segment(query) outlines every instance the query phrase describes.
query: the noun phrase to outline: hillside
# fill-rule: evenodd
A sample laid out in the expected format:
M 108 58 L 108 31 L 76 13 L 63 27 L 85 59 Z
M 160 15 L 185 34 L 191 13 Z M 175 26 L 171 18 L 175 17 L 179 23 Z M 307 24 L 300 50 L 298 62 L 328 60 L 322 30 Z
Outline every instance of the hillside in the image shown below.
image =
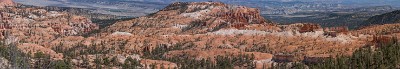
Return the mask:
M 382 46 L 378 43 L 390 40 L 390 37 L 398 35 L 398 24 L 388 24 L 384 25 L 370 26 L 357 30 L 350 30 L 345 27 L 321 27 L 320 25 L 311 23 L 299 23 L 284 25 L 280 25 L 262 17 L 259 9 L 242 6 L 231 5 L 219 2 L 177 2 L 171 4 L 155 13 L 146 16 L 130 19 L 119 20 L 111 25 L 101 29 L 85 15 L 79 16 L 75 13 L 61 12 L 62 8 L 43 8 L 32 6 L 17 5 L 0 8 L 1 14 L 0 30 L 3 41 L 0 47 L 0 60 L 5 60 L 0 62 L 4 67 L 19 68 L 48 69 L 70 68 L 79 69 L 86 68 L 93 69 L 97 68 L 116 69 L 156 68 L 163 69 L 172 69 L 176 68 L 185 69 L 191 69 L 195 68 L 202 69 L 256 69 L 275 67 L 279 63 L 316 63 L 321 62 L 320 59 L 333 58 L 337 56 L 351 56 L 355 52 L 361 48 L 373 48 Z M 91 32 L 91 35 L 83 35 Z M 17 62 L 22 64 L 12 64 Z M 80 12 L 85 10 L 76 10 Z
M 369 7 L 352 8 L 346 9 L 342 9 L 337 11 L 327 12 L 305 12 L 295 13 L 288 15 L 262 15 L 269 19 L 275 22 L 282 24 L 290 24 L 300 22 L 306 22 L 319 24 L 324 27 L 348 27 L 352 29 L 354 29 L 360 27 L 359 25 L 365 24 L 364 23 L 365 21 L 374 16 L 379 15 L 390 12 L 395 10 L 397 9 L 391 6 L 367 6 Z
M 1 7 L 8 6 L 12 6 L 16 4 L 11 0 L 0 0 L 0 5 Z
M 36 35 L 44 37 L 49 37 L 53 36 L 54 39 L 55 37 L 54 36 L 62 36 L 77 35 L 81 35 L 96 29 L 99 29 L 97 25 L 91 22 L 91 20 L 85 17 L 75 15 L 71 15 L 67 13 L 63 12 L 51 11 L 46 11 L 48 10 L 32 7 L 26 7 L 22 5 L 15 5 L 17 6 L 13 6 L 2 8 L 0 10 L 2 12 L 0 16 L 0 25 L 1 33 L 3 33 L 0 38 L 4 38 L 6 35 L 11 36 L 21 36 L 21 38 L 25 38 L 28 36 L 36 36 Z
M 400 10 L 396 10 L 398 11 L 395 11 L 387 13 L 380 15 L 375 16 L 370 18 L 365 22 L 368 23 L 363 25 L 376 25 L 387 24 L 400 23 Z
M 216 2 L 198 2 L 200 3 L 192 2 L 178 2 L 170 5 L 160 11 L 153 14 L 147 16 L 141 17 L 131 20 L 116 23 L 113 25 L 108 27 L 105 31 L 107 33 L 119 31 L 120 32 L 128 32 L 134 34 L 180 34 L 187 33 L 198 34 L 216 31 L 223 29 L 233 28 L 240 29 L 256 29 L 256 28 L 251 25 L 268 25 L 272 26 L 275 24 L 268 20 L 267 20 L 260 16 L 260 12 L 258 9 L 239 6 L 227 5 L 222 3 Z M 258 28 L 259 30 L 263 28 Z
M 254 61 L 255 67 L 260 68 L 264 65 L 270 66 L 271 64 L 279 62 L 295 62 L 302 61 L 307 58 L 316 58 L 334 56 L 338 54 L 351 55 L 351 53 L 359 48 L 364 47 L 370 40 L 369 35 L 361 36 L 354 36 L 346 34 L 347 28 L 323 28 L 317 24 L 305 23 L 299 23 L 287 25 L 278 25 L 268 20 L 261 17 L 257 9 L 253 8 L 249 8 L 242 6 L 234 6 L 216 2 L 178 2 L 172 4 L 161 10 L 153 14 L 126 21 L 120 21 L 99 31 L 101 32 L 87 38 L 72 36 L 58 39 L 50 42 L 49 46 L 58 45 L 62 44 L 61 48 L 66 49 L 64 52 L 73 52 L 77 54 L 84 53 L 78 51 L 87 51 L 95 49 L 97 55 L 102 56 L 97 58 L 109 58 L 115 56 L 113 53 L 124 55 L 119 57 L 128 57 L 133 56 L 141 61 L 148 60 L 163 61 L 172 62 L 169 64 L 155 64 L 170 67 L 177 67 L 173 65 L 183 66 L 182 68 L 196 64 L 196 61 L 204 60 L 211 61 L 225 60 L 234 62 L 234 60 L 224 59 L 216 59 L 223 57 L 231 58 L 241 56 L 254 54 Z M 251 61 L 246 63 L 234 64 L 234 67 L 242 67 L 246 64 L 253 64 Z M 108 65 L 111 67 L 118 67 L 118 65 Z M 78 60 L 79 57 L 72 57 Z M 73 62 L 76 64 L 80 62 Z M 85 43 L 79 43 L 83 41 Z

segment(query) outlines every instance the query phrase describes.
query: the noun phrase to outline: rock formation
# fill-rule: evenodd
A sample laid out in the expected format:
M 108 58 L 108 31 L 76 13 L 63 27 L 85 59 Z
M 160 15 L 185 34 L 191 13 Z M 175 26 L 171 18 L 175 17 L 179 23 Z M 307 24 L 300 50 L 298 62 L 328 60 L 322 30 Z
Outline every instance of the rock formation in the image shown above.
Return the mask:
M 53 50 L 44 43 L 58 38 L 64 36 L 75 36 L 85 34 L 93 30 L 99 29 L 97 25 L 91 22 L 91 20 L 85 17 L 75 15 L 71 15 L 65 12 L 59 11 L 50 11 L 43 9 L 35 7 L 27 7 L 22 5 L 18 5 L 14 4 L 11 0 L 0 0 L 0 5 L 4 6 L 0 10 L 0 39 L 5 41 L 6 45 L 12 43 L 16 44 L 17 48 L 23 53 L 29 55 L 27 56 L 33 57 L 35 53 L 41 52 L 46 55 L 49 55 L 51 60 L 63 60 L 64 55 Z M 10 39 L 12 40 L 10 43 Z M 14 37 L 10 38 L 9 37 Z
M 21 39 L 14 42 L 22 42 L 17 46 L 25 53 L 34 52 L 42 52 L 45 54 L 50 55 L 52 59 L 60 60 L 64 57 L 70 58 L 74 67 L 77 68 L 96 67 L 95 60 L 101 59 L 104 61 L 114 60 L 113 64 L 103 63 L 98 66 L 102 67 L 119 68 L 118 64 L 123 64 L 127 58 L 131 58 L 140 60 L 140 64 L 145 66 L 142 68 L 148 68 L 150 64 L 154 64 L 158 67 L 166 67 L 173 68 L 178 67 L 180 62 L 175 62 L 166 59 L 172 59 L 179 60 L 185 58 L 192 58 L 196 60 L 209 59 L 213 62 L 215 57 L 220 56 L 238 57 L 240 55 L 254 55 L 252 62 L 262 66 L 265 65 L 269 66 L 276 62 L 287 62 L 298 61 L 317 62 L 322 59 L 338 55 L 351 55 L 355 50 L 377 42 L 387 41 L 387 37 L 380 37 L 375 35 L 395 36 L 399 35 L 400 24 L 392 24 L 366 27 L 362 29 L 350 31 L 344 27 L 322 28 L 319 24 L 304 23 L 300 23 L 285 25 L 277 25 L 259 15 L 260 13 L 258 9 L 229 5 L 217 2 L 180 2 L 169 5 L 164 9 L 150 15 L 124 21 L 120 21 L 112 25 L 100 30 L 100 32 L 93 35 L 83 37 L 81 35 L 98 29 L 97 25 L 92 23 L 89 19 L 81 16 L 71 15 L 67 13 L 34 8 L 8 7 L 1 9 L 0 30 L 1 36 L 12 36 Z M 150 58 L 155 56 L 161 58 Z M 149 54 L 153 52 L 158 54 Z M 257 68 L 262 68 L 258 65 Z M 314 58 L 319 60 L 313 60 Z
M 4 8 L 6 6 L 14 6 L 16 4 L 11 0 L 0 0 L 0 8 Z
M 218 2 L 178 2 L 172 4 L 161 10 L 153 14 L 144 17 L 140 17 L 136 19 L 125 21 L 119 22 L 107 28 L 106 32 L 110 33 L 111 32 L 128 32 L 134 34 L 173 34 L 192 33 L 197 34 L 215 31 L 222 29 L 227 29 L 231 28 L 240 29 L 251 29 L 252 24 L 257 24 L 266 26 L 270 26 L 275 25 L 271 21 L 264 19 L 260 14 L 259 10 L 253 8 L 249 8 L 241 6 L 237 6 L 229 5 Z
M 32 36 L 42 36 L 46 37 L 55 36 L 60 36 L 77 35 L 84 34 L 90 32 L 90 31 L 98 29 L 97 25 L 93 23 L 87 18 L 79 16 L 74 15 L 70 15 L 64 12 L 48 11 L 44 9 L 34 8 L 25 8 L 17 6 L 13 6 L 15 7 L 11 7 L 1 8 L 0 11 L 1 11 L 0 16 L 0 34 L 1 32 L 0 37 L 3 38 L 3 36 L 8 35 L 25 37 Z
M 348 32 L 346 28 L 333 28 L 323 29 L 319 24 L 301 23 L 286 25 L 277 25 L 261 17 L 257 9 L 238 6 L 227 5 L 219 2 L 179 2 L 169 5 L 164 9 L 150 15 L 130 20 L 118 22 L 106 28 L 101 30 L 101 32 L 88 38 L 73 36 L 69 36 L 57 39 L 53 41 L 46 42 L 45 46 L 49 46 L 51 48 L 58 46 L 67 50 L 74 49 L 71 52 L 79 53 L 79 51 L 106 51 L 107 55 L 111 53 L 109 50 L 112 50 L 112 53 L 124 54 L 138 54 L 141 56 L 146 56 L 145 52 L 150 52 L 155 50 L 171 48 L 177 46 L 183 49 L 168 51 L 160 55 L 160 57 L 171 58 L 183 58 L 181 57 L 193 58 L 199 60 L 209 58 L 213 58 L 217 56 L 234 56 L 240 54 L 255 54 L 256 60 L 253 61 L 258 65 L 263 64 L 271 64 L 278 60 L 299 61 L 306 59 L 309 61 L 314 61 L 303 57 L 314 56 L 309 58 L 318 58 L 322 55 L 335 56 L 338 54 L 351 55 L 351 53 L 359 48 L 366 46 L 367 42 L 371 42 L 369 35 L 363 36 L 355 36 L 348 34 L 340 34 L 344 32 Z M 338 33 L 334 35 L 327 35 L 328 32 Z M 282 57 L 282 55 L 289 55 L 289 58 Z M 81 48 L 76 50 L 73 48 Z
M 369 35 L 373 36 L 371 37 L 372 39 L 371 44 L 374 45 L 379 46 L 386 43 L 390 43 L 394 41 L 394 39 L 400 39 L 398 36 L 400 36 L 399 33 L 400 35 L 400 24 L 396 23 L 394 24 L 389 24 L 377 25 L 367 26 L 358 30 L 350 31 L 351 34 L 358 35 Z
M 11 65 L 8 60 L 3 57 L 0 57 L 0 68 L 3 69 L 10 69 L 11 67 Z

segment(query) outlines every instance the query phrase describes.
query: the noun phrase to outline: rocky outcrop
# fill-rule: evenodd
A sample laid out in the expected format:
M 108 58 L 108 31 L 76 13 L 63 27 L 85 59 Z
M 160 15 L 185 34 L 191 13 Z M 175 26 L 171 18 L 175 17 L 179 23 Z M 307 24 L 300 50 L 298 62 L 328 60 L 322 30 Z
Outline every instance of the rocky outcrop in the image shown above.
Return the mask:
M 43 9 L 35 8 L 27 8 L 16 6 L 12 7 L 0 8 L 1 13 L 0 14 L 0 34 L 1 32 L 0 37 L 2 37 L 5 35 L 10 35 L 23 37 L 34 36 L 43 36 L 47 37 L 54 36 L 63 36 L 78 35 L 87 33 L 93 30 L 99 29 L 98 28 L 97 24 L 92 23 L 90 19 L 84 17 L 73 15 L 69 15 L 68 13 L 62 12 L 52 11 L 48 11 Z
M 321 26 L 317 24 L 307 23 L 294 23 L 296 24 L 285 25 L 281 25 L 281 28 L 285 30 L 283 31 L 299 31 L 301 33 L 309 32 L 313 32 L 317 31 L 322 30 L 322 27 Z
M 357 36 L 364 35 L 370 35 L 370 40 L 371 40 L 369 44 L 375 46 L 380 46 L 390 43 L 397 42 L 395 41 L 400 39 L 399 37 L 398 39 L 398 37 L 400 33 L 400 24 L 396 23 L 394 24 L 388 24 L 378 25 L 366 26 L 360 29 L 356 30 L 349 31 L 349 33 Z
M 395 42 L 396 40 L 395 41 L 396 37 L 395 39 L 396 36 L 382 35 L 376 35 L 378 36 L 374 36 L 373 39 L 372 43 L 377 43 L 375 45 L 379 46 L 383 46 L 383 45 Z
M 180 48 L 176 50 L 166 51 L 158 55 L 165 58 L 175 58 L 179 59 L 183 56 L 200 60 L 200 59 L 213 58 L 217 56 L 236 56 L 240 54 L 254 54 L 255 58 L 254 62 L 258 65 L 268 65 L 276 61 L 280 62 L 301 61 L 304 56 L 311 55 L 318 55 L 322 54 L 335 55 L 340 54 L 349 55 L 359 48 L 364 46 L 368 42 L 368 38 L 353 36 L 345 34 L 335 35 L 338 37 L 330 37 L 326 35 L 324 29 L 320 25 L 308 23 L 300 23 L 288 25 L 276 25 L 261 17 L 257 9 L 250 8 L 239 6 L 234 6 L 216 2 L 182 2 L 172 4 L 164 9 L 154 14 L 130 20 L 118 22 L 102 30 L 94 36 L 85 37 L 79 36 L 70 36 L 60 37 L 56 39 L 50 39 L 37 42 L 39 38 L 29 38 L 27 42 L 37 43 L 45 48 L 61 50 L 66 53 L 73 54 L 83 54 L 86 52 L 91 52 L 91 54 L 73 56 L 72 58 L 76 67 L 83 63 L 83 59 L 89 59 L 90 66 L 94 66 L 93 60 L 99 55 L 101 59 L 115 57 L 108 54 L 118 54 L 123 55 L 138 54 L 138 56 L 146 56 L 148 52 L 174 47 Z M 167 67 L 173 67 L 176 65 L 172 62 L 163 62 L 166 60 L 153 60 L 143 58 L 142 62 L 150 63 L 157 62 L 161 62 L 163 64 L 155 63 Z M 80 20 L 86 20 L 83 18 L 70 16 L 71 22 L 81 24 Z M 341 32 L 344 30 L 337 28 L 331 28 L 326 31 L 334 31 Z M 128 56 L 117 57 L 119 63 Z M 289 56 L 279 55 L 280 53 L 290 54 Z M 86 27 L 86 25 L 77 25 L 80 27 Z M 56 34 L 59 32 L 53 32 Z
M 358 30 L 354 30 L 350 32 L 353 34 L 362 34 L 377 35 L 388 35 L 396 33 L 400 33 L 400 24 L 384 24 L 382 25 L 377 25 L 367 26 Z
M 133 34 L 171 34 L 194 33 L 205 33 L 215 31 L 222 29 L 228 29 L 232 28 L 239 29 L 252 29 L 253 24 L 257 24 L 265 26 L 270 26 L 275 25 L 271 21 L 264 19 L 260 14 L 259 10 L 254 8 L 249 8 L 241 6 L 237 6 L 229 5 L 223 3 L 217 2 L 178 2 L 172 4 L 161 10 L 153 14 L 144 17 L 140 17 L 136 19 L 120 22 L 117 23 L 107 28 L 105 32 L 107 33 L 111 33 L 119 31 L 120 32 L 129 32 Z
M 4 8 L 6 6 L 14 6 L 16 4 L 11 0 L 0 0 L 0 8 Z
M 0 57 L 0 69 L 11 69 L 11 65 L 8 60 L 3 57 Z
M 236 57 L 242 55 L 254 55 L 254 63 L 258 64 L 257 69 L 264 65 L 270 66 L 269 64 L 276 62 L 286 62 L 301 61 L 318 62 L 318 60 L 311 60 L 328 56 L 343 55 L 349 55 L 359 48 L 366 46 L 370 42 L 374 42 L 373 34 L 378 34 L 370 31 L 383 32 L 395 32 L 398 27 L 397 25 L 378 26 L 355 31 L 349 31 L 345 28 L 340 27 L 328 28 L 323 29 L 319 24 L 301 23 L 286 25 L 276 25 L 260 16 L 257 9 L 238 6 L 234 6 L 216 2 L 179 2 L 174 3 L 154 14 L 130 20 L 122 21 L 116 23 L 104 29 L 92 36 L 84 37 L 78 35 L 97 29 L 97 26 L 85 17 L 70 15 L 62 12 L 48 11 L 42 9 L 28 8 L 14 8 L 3 9 L 0 25 L 0 29 L 6 32 L 2 35 L 16 36 L 22 40 L 13 42 L 22 42 L 18 47 L 25 53 L 34 52 L 32 53 L 40 52 L 52 56 L 53 60 L 65 57 L 71 58 L 72 64 L 78 68 L 96 67 L 95 59 L 101 59 L 105 61 L 113 60 L 114 62 L 108 66 L 118 68 L 118 65 L 123 63 L 128 58 L 138 59 L 145 68 L 150 64 L 155 64 L 159 67 L 169 67 L 174 68 L 179 66 L 180 62 L 169 62 L 165 60 L 156 59 L 148 59 L 155 55 L 164 58 L 174 58 L 178 59 L 186 57 L 198 60 L 212 58 L 219 56 L 223 56 Z M 103 63 L 99 66 L 107 67 L 108 63 Z M 357 36 L 352 34 L 361 34 Z M 349 34 L 341 34 L 343 33 L 351 33 Z M 150 53 L 157 52 L 157 54 Z
M 164 9 L 159 12 L 169 11 L 173 11 L 178 10 L 177 14 L 182 14 L 186 16 L 188 16 L 195 17 L 190 14 L 200 13 L 199 12 L 205 12 L 201 14 L 197 14 L 201 16 L 198 16 L 198 17 L 210 15 L 210 16 L 223 18 L 225 20 L 228 22 L 235 24 L 237 23 L 239 24 L 243 23 L 244 24 L 254 24 L 271 23 L 273 23 L 269 21 L 264 19 L 260 14 L 259 10 L 254 8 L 250 8 L 242 6 L 237 6 L 229 5 L 219 2 L 176 2 L 178 3 L 174 3 L 168 6 Z
M 349 31 L 350 30 L 346 27 L 330 27 L 328 28 L 324 28 L 325 33 L 324 34 L 326 35 L 335 37 L 341 34 L 347 34 Z

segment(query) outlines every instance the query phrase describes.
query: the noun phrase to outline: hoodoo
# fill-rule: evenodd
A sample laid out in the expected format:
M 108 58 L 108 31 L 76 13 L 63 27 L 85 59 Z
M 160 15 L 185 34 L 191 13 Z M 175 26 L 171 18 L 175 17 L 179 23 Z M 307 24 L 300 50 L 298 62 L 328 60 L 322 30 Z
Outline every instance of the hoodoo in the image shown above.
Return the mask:
M 130 33 L 147 34 L 169 34 L 192 33 L 204 33 L 221 30 L 222 29 L 253 29 L 255 25 L 264 27 L 267 26 L 271 26 L 275 24 L 262 17 L 259 10 L 255 8 L 250 8 L 242 6 L 229 5 L 219 2 L 178 2 L 172 4 L 157 12 L 153 14 L 135 19 L 127 21 L 117 23 L 111 26 L 107 30 L 107 32 L 110 33 L 117 31 L 129 31 Z M 155 33 L 153 31 L 161 31 Z

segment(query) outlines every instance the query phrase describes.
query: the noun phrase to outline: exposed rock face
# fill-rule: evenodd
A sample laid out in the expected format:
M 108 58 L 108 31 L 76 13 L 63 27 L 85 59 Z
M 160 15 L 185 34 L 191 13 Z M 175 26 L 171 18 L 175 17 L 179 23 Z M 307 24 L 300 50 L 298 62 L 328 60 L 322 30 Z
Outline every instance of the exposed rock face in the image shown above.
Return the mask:
M 382 24 L 384 25 L 379 25 L 367 26 L 358 30 L 352 31 L 350 31 L 354 34 L 363 34 L 378 35 L 388 35 L 396 33 L 400 33 L 400 24 Z
M 7 34 L 8 35 L 24 37 L 33 36 L 42 36 L 47 37 L 56 36 L 60 36 L 77 35 L 86 33 L 93 30 L 98 29 L 97 25 L 93 23 L 87 18 L 79 16 L 72 15 L 62 12 L 51 11 L 47 11 L 43 9 L 33 8 L 26 8 L 18 6 L 13 6 L 15 7 L 11 7 L 1 8 L 0 11 L 1 11 L 0 16 L 0 34 L 1 32 L 0 37 L 3 38 L 3 36 Z
M 373 39 L 372 43 L 379 43 L 375 45 L 379 46 L 382 46 L 382 44 L 388 44 L 393 42 L 396 40 L 394 40 L 396 36 L 382 35 L 377 35 L 379 36 L 374 36 Z
M 348 31 L 347 28 L 336 27 L 323 29 L 320 25 L 307 23 L 301 23 L 286 25 L 276 25 L 261 17 L 257 9 L 228 5 L 222 3 L 212 2 L 181 2 L 172 4 L 164 9 L 151 15 L 117 23 L 104 29 L 96 35 L 87 37 L 79 36 L 74 36 L 97 29 L 96 25 L 92 23 L 86 18 L 78 16 L 70 15 L 60 12 L 55 12 L 32 8 L 21 8 L 23 9 L 9 8 L 3 9 L 0 25 L 0 29 L 8 32 L 3 32 L 3 35 L 8 33 L 13 36 L 16 36 L 22 40 L 12 42 L 23 42 L 17 47 L 25 53 L 32 52 L 43 52 L 52 56 L 53 59 L 68 57 L 72 59 L 73 64 L 75 68 L 95 67 L 94 59 L 112 60 L 113 57 L 116 64 L 122 64 L 128 57 L 140 60 L 142 65 L 155 64 L 159 67 L 166 67 L 175 68 L 179 62 L 175 63 L 172 61 L 150 59 L 147 53 L 157 50 L 161 48 L 163 52 L 155 55 L 165 58 L 193 58 L 197 60 L 212 58 L 218 56 L 231 56 L 235 57 L 242 54 L 249 55 L 254 55 L 254 62 L 259 66 L 270 66 L 269 64 L 276 62 L 304 61 L 317 62 L 314 58 L 323 58 L 338 55 L 349 55 L 359 48 L 366 46 L 370 42 L 377 42 L 385 40 L 387 38 L 374 38 L 374 35 L 394 35 L 398 31 L 399 25 L 388 25 L 376 26 L 354 31 Z M 178 49 L 170 50 L 163 50 L 172 47 Z M 87 58 L 87 66 L 82 65 Z M 61 57 L 61 52 L 65 55 Z M 387 32 L 391 34 L 384 34 Z
M 98 28 L 97 24 L 92 23 L 90 19 L 81 16 L 73 15 L 69 14 L 65 12 L 53 11 L 49 11 L 36 7 L 28 7 L 20 5 L 14 5 L 11 0 L 0 0 L 0 4 L 8 7 L 0 7 L 0 38 L 1 40 L 5 39 L 6 45 L 11 43 L 15 43 L 20 51 L 25 54 L 29 55 L 33 57 L 35 53 L 41 52 L 46 55 L 49 55 L 51 60 L 63 60 L 64 55 L 51 49 L 52 47 L 47 46 L 48 42 L 64 36 L 75 36 L 87 33 Z M 9 69 L 7 68 L 0 68 L 3 69 Z M 30 61 L 33 62 L 35 61 Z
M 168 6 L 164 9 L 158 12 L 160 13 L 176 11 L 176 12 L 174 13 L 179 14 L 186 16 L 197 18 L 205 16 L 210 16 L 224 19 L 225 20 L 230 23 L 235 24 L 254 24 L 271 23 L 271 22 L 264 19 L 260 14 L 259 10 L 254 8 L 249 8 L 242 6 L 238 6 L 228 5 L 218 2 L 176 2 L 178 3 L 174 3 Z
M 275 25 L 270 21 L 264 19 L 260 14 L 259 10 L 254 8 L 249 8 L 241 6 L 226 5 L 222 3 L 216 2 L 178 2 L 170 5 L 166 7 L 166 8 L 151 15 L 127 21 L 119 22 L 107 28 L 106 32 L 110 33 L 118 31 L 123 32 L 129 32 L 133 34 L 175 34 L 190 33 L 194 34 L 199 33 L 203 33 L 220 30 L 221 29 L 227 29 L 231 28 L 240 29 L 251 29 L 252 24 L 257 24 L 267 26 Z
M 400 24 L 396 23 L 394 24 L 389 24 L 377 25 L 367 26 L 358 30 L 350 31 L 352 34 L 361 35 L 359 34 L 366 35 L 372 35 L 372 39 L 371 44 L 378 46 L 383 45 L 378 43 L 390 43 L 394 41 L 393 39 L 400 39 L 399 37 L 400 31 Z M 376 44 L 377 43 L 379 44 Z
M 295 24 L 286 25 L 280 26 L 286 31 L 288 31 L 293 30 L 301 32 L 299 33 L 310 32 L 321 31 L 322 29 L 322 27 L 321 26 L 317 24 L 305 23 L 297 23 Z
M 16 4 L 11 0 L 0 0 L 0 8 L 2 8 L 6 6 L 14 6 Z
M 267 64 L 282 60 L 285 61 L 302 61 L 305 56 L 325 55 L 334 56 L 338 54 L 351 55 L 351 53 L 359 48 L 364 46 L 371 40 L 366 36 L 354 36 L 346 34 L 335 34 L 335 37 L 326 36 L 326 32 L 332 31 L 336 33 L 347 32 L 346 28 L 329 28 L 325 30 L 318 24 L 302 23 L 287 25 L 276 25 L 261 17 L 257 9 L 228 5 L 222 3 L 212 2 L 178 2 L 170 5 L 158 12 L 144 17 L 140 17 L 132 20 L 118 22 L 113 25 L 108 27 L 98 34 L 100 36 L 93 36 L 89 38 L 77 37 L 65 37 L 49 42 L 48 46 L 63 45 L 60 47 L 64 47 L 68 49 L 78 47 L 80 43 L 89 49 L 78 49 L 81 50 L 96 50 L 100 51 L 104 50 L 113 49 L 113 53 L 133 54 L 137 53 L 143 56 L 145 51 L 153 51 L 157 47 L 161 47 L 166 48 L 174 46 L 181 46 L 182 50 L 173 50 L 162 54 L 162 57 L 171 58 L 180 58 L 183 56 L 199 60 L 207 58 L 212 58 L 216 56 L 222 56 L 244 54 L 255 54 L 256 60 L 254 60 L 258 65 L 266 63 Z M 287 57 L 278 55 L 279 56 L 273 56 L 282 53 L 290 53 L 291 56 Z M 95 48 L 91 49 L 93 44 L 98 46 L 96 47 L 104 47 L 104 49 Z M 118 49 L 114 47 L 118 45 Z
M 324 34 L 326 35 L 335 37 L 341 34 L 348 34 L 349 33 L 349 29 L 346 27 L 330 27 L 328 28 L 324 28 L 325 33 Z
M 0 57 L 0 69 L 11 69 L 11 65 L 8 60 L 3 57 Z

